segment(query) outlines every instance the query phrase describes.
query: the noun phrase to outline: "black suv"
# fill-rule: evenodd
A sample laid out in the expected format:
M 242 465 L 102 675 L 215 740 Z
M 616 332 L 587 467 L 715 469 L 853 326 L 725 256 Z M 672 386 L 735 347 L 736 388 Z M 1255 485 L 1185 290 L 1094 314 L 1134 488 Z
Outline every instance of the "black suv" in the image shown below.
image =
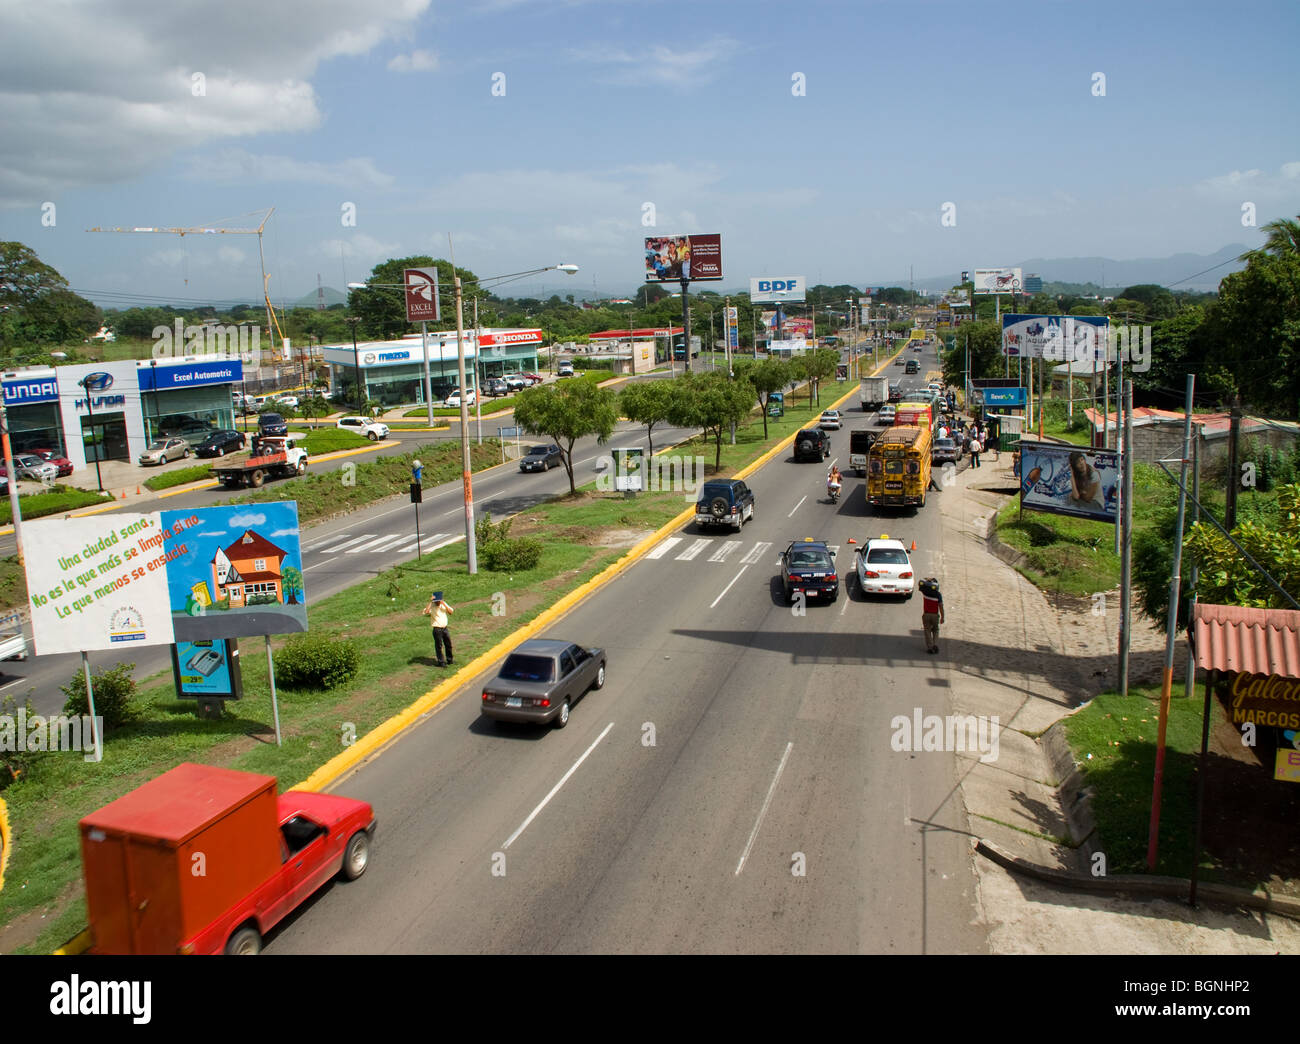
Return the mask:
M 279 413 L 261 413 L 258 418 L 258 435 L 263 436 L 286 436 L 288 432 L 288 424 Z
M 839 582 L 834 558 L 826 542 L 807 539 L 791 543 L 781 556 L 782 582 L 785 600 L 792 603 L 795 595 L 801 591 L 806 598 L 824 597 L 833 602 L 838 598 Z
M 737 532 L 741 530 L 745 521 L 753 518 L 755 501 L 753 492 L 741 481 L 732 478 L 706 481 L 698 494 L 695 519 L 697 526 L 728 525 L 734 526 Z
M 794 442 L 794 457 L 796 461 L 810 459 L 823 462 L 830 454 L 830 439 L 828 434 L 823 430 L 815 428 L 800 431 L 796 436 Z

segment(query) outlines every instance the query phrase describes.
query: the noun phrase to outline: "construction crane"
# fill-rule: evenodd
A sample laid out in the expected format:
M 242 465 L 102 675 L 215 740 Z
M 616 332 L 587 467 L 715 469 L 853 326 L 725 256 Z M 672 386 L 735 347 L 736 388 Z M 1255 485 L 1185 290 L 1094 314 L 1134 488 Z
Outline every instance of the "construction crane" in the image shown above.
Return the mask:
M 258 241 L 259 259 L 263 284 L 263 293 L 267 314 L 267 328 L 268 336 L 273 328 L 279 336 L 279 343 L 283 345 L 284 337 L 269 297 L 269 276 L 266 272 L 262 242 L 263 231 L 274 211 L 274 207 L 267 209 L 256 228 L 233 228 L 198 226 L 188 227 L 98 227 L 87 229 L 88 232 L 163 234 L 173 234 L 183 237 L 187 235 L 257 235 Z M 263 212 L 257 211 L 250 215 L 254 217 Z

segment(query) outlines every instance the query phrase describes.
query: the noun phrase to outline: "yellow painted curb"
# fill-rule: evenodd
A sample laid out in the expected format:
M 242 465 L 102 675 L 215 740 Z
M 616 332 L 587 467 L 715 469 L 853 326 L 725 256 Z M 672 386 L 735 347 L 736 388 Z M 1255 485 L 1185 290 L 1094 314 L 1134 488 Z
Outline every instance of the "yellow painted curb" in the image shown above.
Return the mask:
M 78 955 L 86 952 L 90 949 L 93 942 L 90 929 L 86 928 L 71 940 L 53 952 L 53 955 Z
M 9 857 L 11 845 L 11 830 L 7 814 L 7 808 L 4 801 L 0 798 L 0 891 L 4 885 L 4 873 Z
M 347 749 L 334 757 L 293 789 L 313 791 L 322 790 L 386 744 L 408 726 L 439 705 L 523 641 L 547 628 L 586 598 L 642 557 L 658 542 L 689 519 L 695 511 L 693 504 L 602 571 L 567 594 L 528 623 L 517 629 L 403 710 L 386 720 Z

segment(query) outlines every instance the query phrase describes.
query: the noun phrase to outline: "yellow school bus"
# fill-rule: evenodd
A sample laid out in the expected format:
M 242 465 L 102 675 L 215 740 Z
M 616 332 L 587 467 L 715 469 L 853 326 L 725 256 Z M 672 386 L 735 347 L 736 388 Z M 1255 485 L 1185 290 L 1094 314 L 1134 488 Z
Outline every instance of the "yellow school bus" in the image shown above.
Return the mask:
M 868 504 L 880 506 L 924 506 L 931 475 L 931 434 L 929 428 L 913 426 L 893 426 L 881 435 L 871 449 L 868 460 L 866 493 Z

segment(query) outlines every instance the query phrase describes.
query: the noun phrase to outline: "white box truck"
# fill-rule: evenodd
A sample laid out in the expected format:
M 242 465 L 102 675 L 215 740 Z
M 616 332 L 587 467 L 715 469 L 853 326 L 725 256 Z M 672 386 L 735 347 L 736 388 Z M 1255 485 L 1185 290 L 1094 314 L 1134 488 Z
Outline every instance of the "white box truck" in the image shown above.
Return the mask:
M 860 390 L 861 405 L 864 410 L 875 410 L 889 401 L 890 381 L 887 376 L 862 376 Z

